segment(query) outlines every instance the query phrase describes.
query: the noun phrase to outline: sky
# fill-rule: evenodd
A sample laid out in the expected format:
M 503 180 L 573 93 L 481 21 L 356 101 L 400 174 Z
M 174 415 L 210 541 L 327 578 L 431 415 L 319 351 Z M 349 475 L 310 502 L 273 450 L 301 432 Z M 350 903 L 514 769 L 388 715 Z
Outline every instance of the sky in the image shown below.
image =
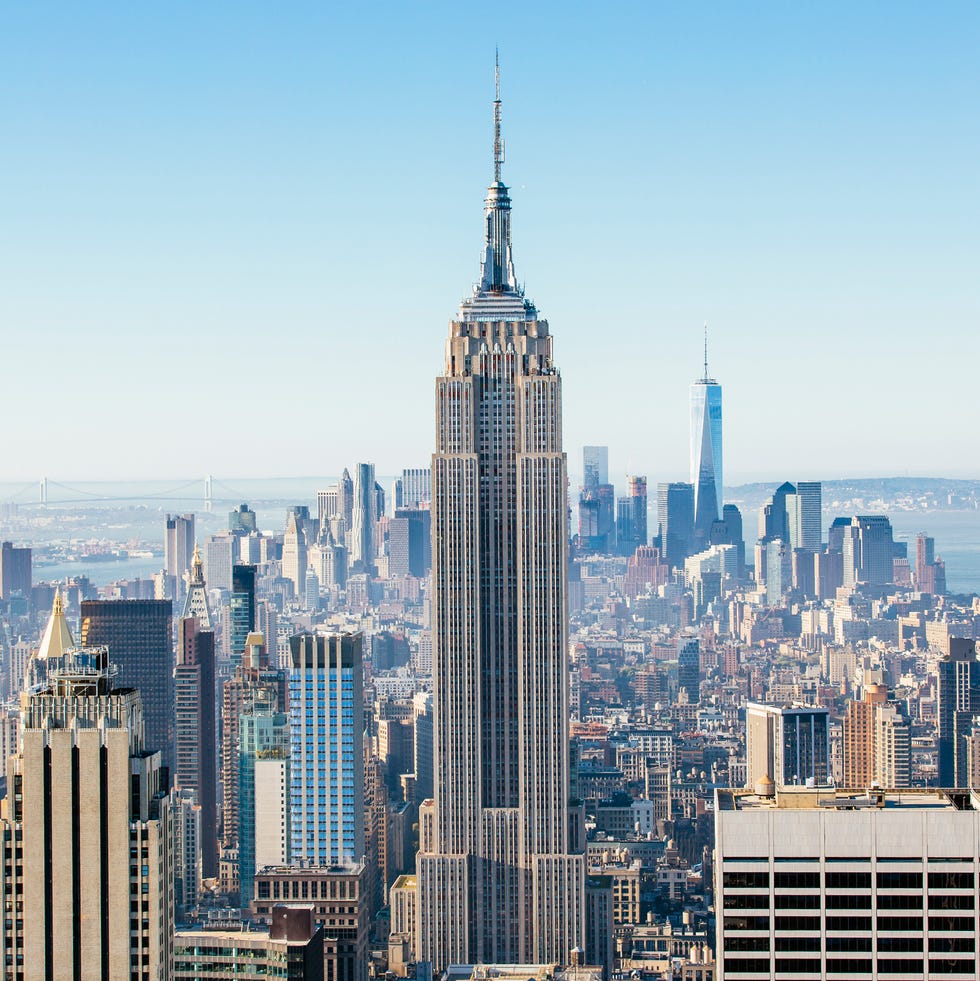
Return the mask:
M 977 369 L 980 342 L 980 5 L 975 3 L 635 4 L 31 3 L 0 2 L 0 386 L 0 481 L 312 475 L 371 459 L 382 474 L 426 464 L 434 442 L 434 378 L 443 368 L 448 323 L 479 274 L 484 190 L 490 179 L 494 47 L 500 50 L 506 182 L 512 187 L 515 269 L 553 332 L 563 381 L 565 446 L 577 474 L 583 444 L 609 444 L 612 476 L 645 473 L 651 483 L 688 477 L 688 384 L 701 374 L 703 323 L 710 325 L 710 371 L 724 386 L 725 482 L 908 474 L 980 478 Z

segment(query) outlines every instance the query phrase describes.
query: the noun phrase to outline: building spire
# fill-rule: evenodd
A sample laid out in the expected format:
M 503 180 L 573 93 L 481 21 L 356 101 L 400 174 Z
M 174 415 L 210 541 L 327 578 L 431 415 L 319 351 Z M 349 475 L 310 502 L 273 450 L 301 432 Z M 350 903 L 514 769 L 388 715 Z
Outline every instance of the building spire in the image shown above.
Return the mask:
M 494 131 L 493 155 L 494 161 L 494 181 L 489 187 L 485 204 L 486 239 L 479 293 L 519 293 L 513 266 L 511 247 L 510 215 L 511 205 L 507 187 L 501 182 L 501 170 L 504 159 L 504 143 L 501 133 L 501 115 L 499 55 L 495 53 L 495 99 L 493 103 Z
M 706 320 L 704 323 L 704 373 L 703 378 L 706 383 L 709 379 L 708 364 L 708 326 Z
M 501 135 L 501 110 L 500 87 L 499 56 L 499 50 L 495 48 L 495 98 L 493 106 L 494 126 L 494 142 L 493 146 L 494 168 L 494 183 L 501 183 L 501 169 L 504 162 L 504 145 Z

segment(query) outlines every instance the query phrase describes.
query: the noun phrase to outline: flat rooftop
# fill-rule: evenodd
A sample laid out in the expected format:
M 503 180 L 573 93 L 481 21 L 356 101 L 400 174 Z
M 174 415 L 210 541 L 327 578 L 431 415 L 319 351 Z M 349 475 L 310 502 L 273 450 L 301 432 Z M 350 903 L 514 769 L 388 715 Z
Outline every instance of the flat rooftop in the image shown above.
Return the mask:
M 718 811 L 819 810 L 848 811 L 873 809 L 930 810 L 959 811 L 980 810 L 980 798 L 976 791 L 917 788 L 856 790 L 830 787 L 789 787 L 776 789 L 774 796 L 765 796 L 748 789 L 718 789 L 717 794 Z

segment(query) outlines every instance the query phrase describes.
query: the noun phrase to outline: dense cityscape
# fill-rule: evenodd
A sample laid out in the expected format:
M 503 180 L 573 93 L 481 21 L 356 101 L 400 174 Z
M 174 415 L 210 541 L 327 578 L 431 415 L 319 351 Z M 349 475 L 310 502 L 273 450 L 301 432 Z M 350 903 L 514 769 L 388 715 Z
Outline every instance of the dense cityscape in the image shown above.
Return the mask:
M 551 326 L 515 273 L 498 67 L 479 278 L 451 320 L 436 384 L 432 457 L 404 460 L 399 474 L 378 473 L 368 432 L 360 459 L 327 461 L 335 476 L 307 493 L 244 495 L 211 476 L 148 490 L 86 490 L 57 472 L 0 492 L 0 808 L 3 978 L 10 979 L 305 979 L 337 981 L 719 981 L 727 979 L 980 977 L 980 569 L 969 561 L 980 512 L 978 480 L 787 475 L 769 482 L 726 484 L 725 394 L 738 385 L 713 358 L 709 325 L 689 374 L 689 460 L 664 463 L 663 472 L 690 471 L 685 482 L 631 472 L 617 484 L 608 440 L 571 448 L 563 442 L 562 324 Z M 436 328 L 419 342 L 437 354 L 442 337 Z

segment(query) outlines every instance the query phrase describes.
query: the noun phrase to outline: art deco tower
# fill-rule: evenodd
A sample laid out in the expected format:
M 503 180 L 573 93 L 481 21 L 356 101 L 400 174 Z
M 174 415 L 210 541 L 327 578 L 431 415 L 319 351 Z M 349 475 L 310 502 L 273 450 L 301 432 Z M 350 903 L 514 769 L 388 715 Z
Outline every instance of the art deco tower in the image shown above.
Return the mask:
M 502 157 L 499 84 L 495 108 L 494 177 L 485 202 L 486 242 L 481 279 L 450 325 L 445 373 L 436 380 L 436 450 L 432 458 L 432 538 L 434 714 L 434 799 L 421 808 L 421 847 L 418 864 L 418 958 L 441 970 L 451 963 L 568 963 L 571 949 L 584 944 L 584 859 L 571 848 L 568 762 L 566 457 L 562 450 L 561 387 L 548 327 L 516 282 L 511 251 L 511 201 L 500 176 Z
M 690 436 L 690 462 L 691 482 L 694 488 L 694 530 L 697 549 L 707 548 L 712 522 L 720 519 L 723 505 L 722 466 L 722 386 L 709 376 L 707 353 L 707 327 L 705 327 L 705 352 L 703 377 L 692 384 L 690 390 L 691 423 Z

